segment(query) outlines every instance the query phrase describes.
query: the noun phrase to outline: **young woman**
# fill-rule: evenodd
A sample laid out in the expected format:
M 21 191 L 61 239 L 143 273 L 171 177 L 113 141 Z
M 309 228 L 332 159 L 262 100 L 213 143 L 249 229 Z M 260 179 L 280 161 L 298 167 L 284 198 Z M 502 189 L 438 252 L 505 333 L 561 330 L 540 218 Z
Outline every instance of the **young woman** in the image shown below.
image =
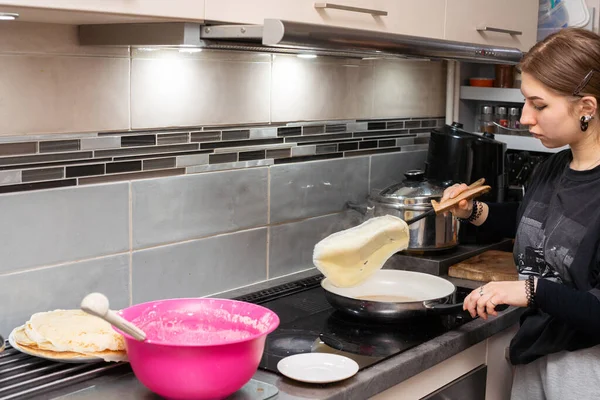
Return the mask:
M 465 299 L 464 306 L 470 313 L 486 319 L 488 315 L 496 315 L 494 308 L 500 303 L 527 308 L 520 321 L 520 327 L 510 346 L 510 360 L 516 366 L 511 399 L 578 399 L 600 399 L 600 61 L 600 36 L 585 30 L 568 28 L 555 33 L 533 47 L 524 57 L 519 67 L 522 73 L 522 93 L 526 97 L 520 123 L 530 126 L 530 133 L 547 148 L 570 147 L 549 157 L 537 170 L 521 204 L 500 203 L 491 205 L 476 201 L 463 201 L 451 212 L 484 230 L 493 230 L 515 239 L 514 256 L 521 280 L 508 282 L 491 282 L 475 290 Z M 450 186 L 444 193 L 444 198 L 453 198 L 467 188 L 465 184 Z

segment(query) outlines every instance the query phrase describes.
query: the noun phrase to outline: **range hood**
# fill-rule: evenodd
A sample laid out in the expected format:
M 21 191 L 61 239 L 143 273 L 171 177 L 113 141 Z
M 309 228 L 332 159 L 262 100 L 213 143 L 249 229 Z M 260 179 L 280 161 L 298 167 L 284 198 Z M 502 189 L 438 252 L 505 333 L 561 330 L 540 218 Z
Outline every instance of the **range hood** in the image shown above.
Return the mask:
M 468 43 L 373 31 L 287 21 L 275 19 L 265 19 L 263 25 L 205 25 L 194 23 L 160 23 L 83 25 L 78 28 L 80 45 L 154 47 L 188 47 L 301 54 L 308 53 L 350 57 L 399 57 L 437 59 L 477 62 L 515 64 L 521 60 L 523 54 L 519 49 Z

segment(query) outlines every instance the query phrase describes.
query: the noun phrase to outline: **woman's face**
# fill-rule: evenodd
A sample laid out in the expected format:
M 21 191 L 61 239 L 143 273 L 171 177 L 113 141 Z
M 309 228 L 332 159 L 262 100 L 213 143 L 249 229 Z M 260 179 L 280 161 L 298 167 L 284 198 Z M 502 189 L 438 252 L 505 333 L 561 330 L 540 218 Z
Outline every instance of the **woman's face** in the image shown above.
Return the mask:
M 520 120 L 521 124 L 529 125 L 529 130 L 533 136 L 540 140 L 545 147 L 550 148 L 555 148 L 567 145 L 572 145 L 584 138 L 580 129 L 580 123 L 578 117 L 573 111 L 573 103 L 569 101 L 566 97 L 552 92 L 528 73 L 522 73 L 522 82 L 521 91 L 525 97 L 525 102 Z

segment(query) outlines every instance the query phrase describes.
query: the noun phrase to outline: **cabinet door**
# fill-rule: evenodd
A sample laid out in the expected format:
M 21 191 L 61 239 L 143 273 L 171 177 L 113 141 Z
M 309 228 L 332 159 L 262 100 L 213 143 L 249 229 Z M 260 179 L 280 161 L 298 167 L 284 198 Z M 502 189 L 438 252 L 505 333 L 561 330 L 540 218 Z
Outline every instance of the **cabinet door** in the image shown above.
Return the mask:
M 6 9 L 8 12 L 8 6 L 55 10 L 88 12 L 92 13 L 155 17 L 194 20 L 202 20 L 204 16 L 204 0 L 0 0 L 0 9 Z
M 265 18 L 272 18 L 293 21 L 398 33 L 420 36 L 442 38 L 445 8 L 445 0 L 336 0 L 324 3 L 366 9 L 363 13 L 359 10 L 343 10 L 332 8 L 325 8 L 317 9 L 314 3 L 322 3 L 314 0 L 206 0 L 205 16 L 206 20 L 230 23 L 262 24 Z M 366 10 L 386 11 L 388 14 L 384 16 L 373 15 Z
M 447 0 L 445 31 L 445 39 L 465 42 L 513 47 L 526 51 L 536 43 L 537 25 L 538 0 Z M 477 30 L 484 27 L 523 32 L 519 35 L 499 32 Z

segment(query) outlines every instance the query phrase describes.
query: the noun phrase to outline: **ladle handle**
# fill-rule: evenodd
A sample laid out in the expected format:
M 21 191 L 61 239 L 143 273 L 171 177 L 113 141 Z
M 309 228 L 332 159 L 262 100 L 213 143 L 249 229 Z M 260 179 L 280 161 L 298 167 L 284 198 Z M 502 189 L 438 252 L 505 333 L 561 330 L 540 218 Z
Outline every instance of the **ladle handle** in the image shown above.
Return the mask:
M 117 328 L 133 337 L 139 341 L 144 341 L 146 338 L 146 334 L 139 328 L 123 318 L 113 311 L 109 310 L 105 316 L 105 320 L 110 323 Z
M 102 293 L 91 293 L 82 300 L 80 308 L 85 312 L 100 318 L 108 322 L 108 323 L 133 337 L 139 341 L 143 341 L 147 338 L 145 332 L 130 322 L 126 320 L 110 309 L 108 299 Z

